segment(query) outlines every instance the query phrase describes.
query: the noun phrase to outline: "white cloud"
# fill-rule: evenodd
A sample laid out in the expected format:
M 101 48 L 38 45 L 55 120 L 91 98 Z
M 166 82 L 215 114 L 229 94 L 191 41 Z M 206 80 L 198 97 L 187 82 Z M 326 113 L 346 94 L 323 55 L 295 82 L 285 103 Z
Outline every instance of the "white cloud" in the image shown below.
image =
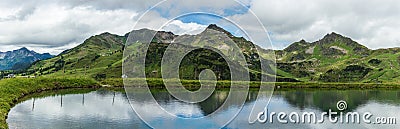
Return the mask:
M 42 53 L 48 53 L 57 54 L 62 52 L 68 49 L 70 49 L 77 46 L 83 42 L 71 42 L 73 43 L 69 43 L 62 46 L 49 47 L 45 45 L 29 44 L 27 44 L 19 46 L 11 46 L 13 47 L 6 50 L 14 50 L 19 48 L 24 47 L 28 48 L 30 50 L 34 50 L 35 52 Z M 29 47 L 26 47 L 27 46 Z
M 139 23 L 140 27 L 132 28 L 142 12 L 161 0 L 140 1 L 136 0 L 116 0 L 112 1 L 104 0 L 89 1 L 75 0 L 57 0 L 53 1 L 43 0 L 16 0 L 12 1 L 0 0 L 0 33 L 0 51 L 5 51 L 23 46 L 44 52 L 50 49 L 52 54 L 56 54 L 68 47 L 74 46 L 90 36 L 104 32 L 109 32 L 122 35 L 131 30 L 143 28 L 157 29 L 178 14 L 195 11 L 206 12 L 212 12 L 239 20 L 241 26 L 254 35 L 252 37 L 256 43 L 262 46 L 266 38 L 252 20 L 248 20 L 251 16 L 250 12 L 237 11 L 238 4 L 233 0 L 211 1 L 187 0 L 186 1 L 170 0 L 164 3 L 165 5 L 156 11 L 152 11 Z M 326 34 L 334 31 L 350 37 L 372 49 L 400 46 L 400 13 L 400 1 L 394 0 L 372 0 L 368 1 L 358 0 L 353 1 L 341 0 L 295 0 L 239 0 L 254 11 L 271 34 L 271 39 L 276 42 L 275 48 L 282 48 L 293 42 L 303 39 L 314 41 L 319 39 Z M 180 21 L 174 21 L 164 28 L 179 34 L 193 34 L 198 33 L 207 25 L 201 25 L 197 23 L 184 23 Z M 242 13 L 232 16 L 232 13 Z
M 67 1 L 59 0 L 54 2 L 42 1 L 36 3 L 31 1 L 23 2 L 19 4 L 7 1 L 0 4 L 0 8 L 3 13 L 0 16 L 0 45 L 1 43 L 0 51 L 7 51 L 24 47 L 43 53 L 48 51 L 52 54 L 57 54 L 66 49 L 73 47 L 82 42 L 89 37 L 96 34 L 107 32 L 122 35 L 133 29 L 147 28 L 157 30 L 170 20 L 160 15 L 159 11 L 151 11 L 137 23 L 136 28 L 133 28 L 142 12 L 152 4 L 159 2 L 157 1 L 151 1 L 136 5 L 132 5 L 134 1 L 119 0 L 111 2 L 107 1 Z M 193 34 L 198 33 L 203 30 L 206 26 L 195 23 L 185 23 L 175 20 L 163 29 L 179 34 Z M 224 4 L 216 4 L 216 7 L 220 7 Z M 187 1 L 191 3 L 196 1 Z M 183 6 L 189 6 L 189 4 Z
M 139 14 L 133 11 L 121 9 L 117 10 L 97 10 L 91 7 L 85 7 L 81 6 L 73 8 L 69 8 L 55 4 L 45 4 L 34 8 L 32 12 L 21 17 L 19 15 L 21 11 L 17 11 L 13 20 L 11 15 L 9 15 L 7 20 L 0 21 L 0 27 L 2 28 L 0 31 L 0 43 L 2 44 L 1 51 L 11 50 L 7 48 L 17 48 L 22 46 L 34 48 L 35 51 L 43 51 L 37 46 L 42 46 L 42 49 L 49 49 L 47 50 L 56 49 L 51 51 L 52 54 L 56 54 L 62 51 L 57 49 L 79 42 L 81 43 L 85 39 L 95 34 L 99 34 L 105 31 L 122 35 L 130 31 L 135 21 L 133 18 Z
M 150 12 L 145 12 L 147 13 L 143 16 L 138 17 L 134 18 L 137 19 L 136 24 L 131 27 L 135 27 L 131 29 L 134 30 L 136 30 L 144 28 L 152 29 L 153 30 L 157 30 L 162 29 L 159 27 L 161 27 L 166 23 L 168 22 L 168 19 L 164 18 L 157 12 L 153 11 L 148 11 Z
M 285 44 L 275 44 L 278 48 L 282 48 L 290 43 L 303 39 L 310 41 L 314 41 L 319 39 L 326 34 L 334 31 L 344 35 L 350 37 L 368 47 L 374 49 L 379 48 L 396 47 L 400 47 L 400 36 L 398 38 L 400 26 L 400 1 L 392 0 L 372 0 L 368 1 L 358 0 L 351 1 L 343 0 L 329 1 L 331 0 L 298 0 L 294 1 L 290 0 L 281 0 L 277 1 L 273 0 L 253 0 L 250 7 L 258 16 L 271 34 L 272 40 L 279 43 L 286 42 Z M 248 13 L 235 16 L 235 17 L 244 19 L 250 15 Z M 248 25 L 252 25 L 254 23 L 247 23 Z
M 178 35 L 189 34 L 193 35 L 198 34 L 205 30 L 205 28 L 208 26 L 195 23 L 183 23 L 182 21 L 176 20 L 174 20 L 168 24 L 164 27 L 163 28 L 164 30 L 173 32 L 173 33 Z

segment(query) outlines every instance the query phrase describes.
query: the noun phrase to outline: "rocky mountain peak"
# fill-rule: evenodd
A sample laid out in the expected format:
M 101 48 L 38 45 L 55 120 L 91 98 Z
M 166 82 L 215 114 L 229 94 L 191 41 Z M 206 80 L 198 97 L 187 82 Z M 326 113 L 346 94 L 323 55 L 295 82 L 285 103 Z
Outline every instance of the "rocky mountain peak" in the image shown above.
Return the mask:
M 24 51 L 31 51 L 25 47 L 23 47 L 17 50 Z
M 366 47 L 360 44 L 348 37 L 346 37 L 334 32 L 331 33 L 326 35 L 320 40 L 315 43 L 318 44 L 342 44 L 354 49 L 354 51 L 361 53 L 365 53 L 370 50 Z
M 158 31 L 155 35 L 155 40 L 156 38 L 157 42 L 162 43 L 170 43 L 178 36 L 174 34 L 175 33 L 164 31 Z
M 303 39 L 290 45 L 288 47 L 283 50 L 287 52 L 292 52 L 304 49 L 307 49 L 311 44 Z
M 327 37 L 345 37 L 335 32 L 332 32 L 324 36 Z
M 212 30 L 214 30 L 222 32 L 228 35 L 229 37 L 233 37 L 233 35 L 231 33 L 220 27 L 215 24 L 210 24 L 206 29 L 205 31 L 207 31 L 211 29 Z
M 208 29 L 221 30 L 222 30 L 224 29 L 220 27 L 215 24 L 211 24 L 206 28 Z
M 103 32 L 105 33 L 101 33 L 100 35 L 111 35 L 111 33 L 107 32 Z
M 302 39 L 298 42 L 301 43 L 307 43 L 307 41 L 303 39 Z
M 338 41 L 347 42 L 354 42 L 353 40 L 347 37 L 346 37 L 334 32 L 331 33 L 326 35 L 318 42 L 323 43 L 330 43 Z
M 28 53 L 32 54 L 36 54 L 36 52 L 30 50 L 25 47 L 23 47 L 21 48 L 16 50 L 5 52 L 8 53 L 13 53 L 26 54 L 30 54 Z

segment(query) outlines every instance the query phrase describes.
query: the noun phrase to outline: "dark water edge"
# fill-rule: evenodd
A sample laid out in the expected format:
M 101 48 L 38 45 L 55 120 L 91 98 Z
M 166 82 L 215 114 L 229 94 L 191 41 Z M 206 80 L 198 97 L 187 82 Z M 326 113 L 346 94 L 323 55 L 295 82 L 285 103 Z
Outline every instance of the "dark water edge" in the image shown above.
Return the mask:
M 396 83 L 371 83 L 353 82 L 349 83 L 335 82 L 263 82 L 263 85 L 268 86 L 273 86 L 277 89 L 282 88 L 306 88 L 327 89 L 400 89 L 400 84 Z M 154 89 L 156 88 L 161 89 L 165 88 L 163 79 L 159 78 L 135 79 L 127 79 L 125 80 L 121 78 L 110 78 L 102 81 L 101 83 L 115 87 L 124 87 L 124 82 L 130 84 L 128 83 L 136 84 L 131 87 L 144 87 L 140 85 L 135 85 L 139 82 L 146 81 L 149 87 Z M 199 80 L 180 80 L 183 86 L 188 89 L 195 88 L 193 89 L 198 89 L 201 85 Z M 259 88 L 262 82 L 258 81 L 252 81 L 248 82 L 244 81 L 233 81 L 232 83 L 239 84 L 248 84 L 250 88 Z M 230 88 L 231 85 L 231 81 L 223 80 L 219 80 L 216 84 L 216 89 Z

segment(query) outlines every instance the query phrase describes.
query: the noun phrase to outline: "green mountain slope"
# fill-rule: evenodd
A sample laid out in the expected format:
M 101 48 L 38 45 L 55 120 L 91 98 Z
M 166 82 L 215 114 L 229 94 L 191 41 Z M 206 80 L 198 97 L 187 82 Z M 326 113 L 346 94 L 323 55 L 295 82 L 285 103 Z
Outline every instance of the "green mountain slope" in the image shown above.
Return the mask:
M 278 69 L 282 70 L 283 76 L 290 76 L 305 81 L 337 82 L 372 82 L 376 83 L 385 82 L 398 82 L 399 78 L 399 65 L 399 58 L 400 54 L 398 48 L 389 49 L 371 50 L 364 46 L 348 38 L 335 33 L 330 33 L 320 40 L 312 43 L 309 43 L 304 40 L 294 43 L 282 51 L 277 51 L 277 55 Z
M 33 63 L 26 73 L 41 76 L 60 76 L 83 77 L 104 78 L 104 73 L 108 77 L 121 77 L 121 71 L 122 66 L 121 59 L 122 58 L 124 42 L 126 41 L 126 36 L 121 36 L 115 35 L 108 33 L 104 33 L 99 35 L 93 36 L 88 39 L 80 45 L 72 49 L 65 51 L 59 55 L 53 58 L 46 60 L 40 61 Z
M 183 48 L 194 48 L 199 49 L 186 55 L 181 64 L 179 73 L 181 78 L 186 79 L 198 79 L 198 74 L 205 69 L 212 69 L 219 80 L 230 80 L 229 68 L 226 62 L 225 58 L 229 58 L 234 66 L 239 66 L 234 70 L 242 71 L 240 67 L 245 66 L 249 68 L 251 80 L 260 80 L 262 73 L 271 77 L 276 72 L 276 78 L 278 82 L 298 81 L 313 82 L 362 82 L 377 83 L 400 82 L 400 48 L 372 50 L 344 36 L 334 33 L 328 34 L 320 40 L 311 43 L 303 40 L 294 43 L 285 49 L 273 51 L 263 49 L 241 37 L 235 37 L 231 34 L 223 29 L 215 25 L 210 25 L 205 31 L 197 35 L 175 35 L 170 32 L 156 31 L 145 29 L 131 31 L 143 35 L 155 34 L 146 56 L 146 76 L 152 78 L 161 78 L 161 60 L 166 48 L 172 44 L 177 45 L 173 51 L 178 52 L 182 52 Z M 62 76 L 81 77 L 89 77 L 101 80 L 108 78 L 120 78 L 122 75 L 122 61 L 124 45 L 129 35 L 121 36 L 105 33 L 98 35 L 92 36 L 80 45 L 72 49 L 68 50 L 53 58 L 34 63 L 26 72 L 31 75 L 54 77 Z M 129 49 L 135 50 L 127 56 L 133 56 L 138 57 L 143 56 L 146 51 L 140 43 L 135 45 L 128 45 Z M 276 68 L 272 65 L 266 68 L 267 72 L 261 72 L 260 61 L 272 62 L 275 58 L 272 53 L 276 53 Z M 226 43 L 233 45 L 237 45 L 238 48 L 229 47 Z M 240 56 L 244 56 L 245 62 L 238 60 Z M 239 51 L 243 52 L 243 55 L 235 53 Z M 220 53 L 230 56 L 224 57 Z M 259 49 L 260 53 L 256 52 Z
M 166 48 L 172 44 L 177 47 L 172 51 L 180 52 L 185 49 L 192 48 L 196 50 L 186 55 L 182 61 L 180 68 L 180 77 L 184 79 L 198 79 L 198 74 L 205 69 L 212 69 L 219 80 L 229 80 L 230 76 L 229 67 L 225 59 L 232 59 L 230 63 L 234 66 L 232 70 L 242 71 L 246 70 L 241 66 L 247 66 L 250 72 L 251 80 L 261 80 L 261 74 L 267 74 L 273 78 L 270 67 L 270 73 L 261 72 L 260 61 L 260 56 L 256 53 L 255 48 L 259 47 L 244 39 L 239 37 L 234 37 L 228 32 L 214 25 L 210 25 L 204 32 L 198 35 L 185 35 L 179 36 L 169 32 L 157 32 L 145 29 L 135 30 L 133 32 L 145 35 L 153 33 L 156 34 L 148 50 L 146 51 L 142 45 L 129 45 L 128 47 L 134 51 L 128 56 L 142 56 L 147 52 L 146 61 L 146 69 L 147 77 L 154 78 L 161 78 L 161 60 Z M 126 41 L 128 34 L 124 36 L 120 36 L 107 33 L 103 33 L 89 38 L 82 44 L 70 50 L 68 50 L 53 58 L 47 60 L 39 61 L 33 64 L 26 72 L 33 75 L 51 77 L 65 76 L 76 77 L 91 77 L 100 80 L 108 78 L 120 78 L 122 71 L 122 61 L 124 45 Z M 240 62 L 237 58 L 241 55 L 233 53 L 236 51 L 243 51 L 245 62 Z M 233 44 L 237 44 L 238 48 L 231 48 L 223 44 L 229 41 Z M 283 78 L 277 78 L 282 80 L 297 81 L 290 78 Z M 229 57 L 224 57 L 220 54 L 229 55 Z M 216 48 L 224 48 L 220 51 Z M 267 55 L 265 52 L 263 55 Z

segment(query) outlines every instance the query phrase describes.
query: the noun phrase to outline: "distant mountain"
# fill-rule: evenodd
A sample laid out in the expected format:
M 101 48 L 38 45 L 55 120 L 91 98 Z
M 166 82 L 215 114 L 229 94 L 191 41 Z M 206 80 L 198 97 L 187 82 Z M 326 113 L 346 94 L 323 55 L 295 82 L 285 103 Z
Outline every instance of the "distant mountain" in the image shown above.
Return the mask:
M 34 51 L 28 50 L 28 49 L 24 47 L 17 50 L 10 51 L 4 52 L 0 52 L 0 70 L 21 70 L 29 67 L 31 63 L 32 63 L 39 60 L 43 60 L 54 57 L 48 53 L 41 54 L 37 53 Z

